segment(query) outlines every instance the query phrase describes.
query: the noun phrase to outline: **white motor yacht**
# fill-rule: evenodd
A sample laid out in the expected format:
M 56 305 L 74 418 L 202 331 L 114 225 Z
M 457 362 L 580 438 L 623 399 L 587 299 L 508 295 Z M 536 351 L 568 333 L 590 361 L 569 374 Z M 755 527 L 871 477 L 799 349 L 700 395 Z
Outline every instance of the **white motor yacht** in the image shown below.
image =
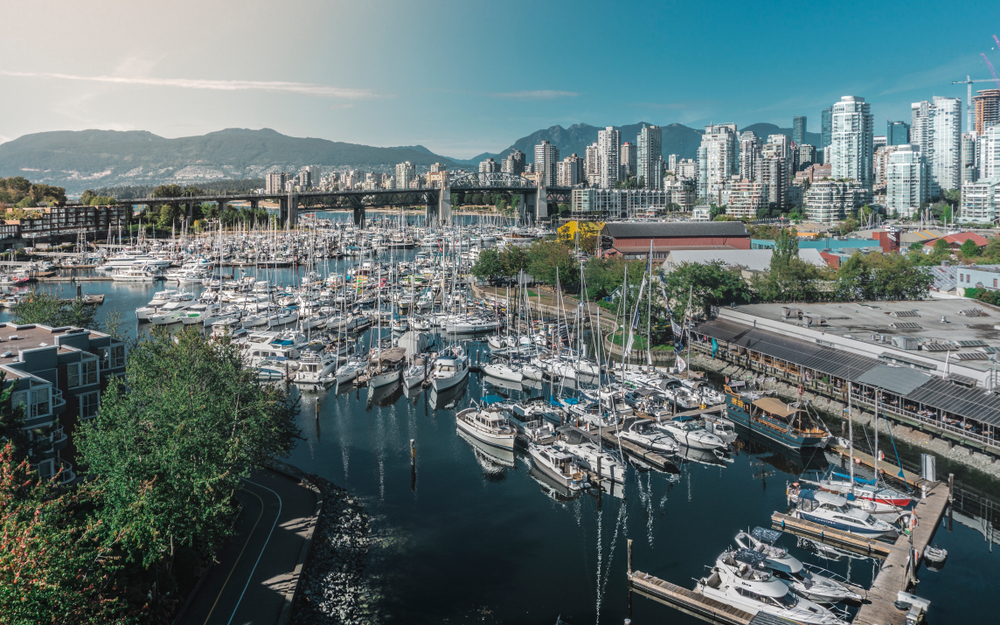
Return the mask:
M 186 311 L 199 303 L 189 294 L 183 294 L 173 298 L 161 307 L 157 313 L 149 316 L 148 320 L 155 325 L 167 325 L 180 322 L 182 317 Z
M 752 550 L 726 551 L 718 557 L 710 575 L 698 581 L 695 590 L 707 597 L 754 615 L 762 612 L 796 623 L 815 625 L 847 625 L 844 621 L 828 609 L 793 593 L 788 586 L 760 566 L 764 559 L 763 555 Z
M 567 453 L 549 444 L 545 445 L 533 443 L 529 443 L 528 451 L 534 465 L 550 478 L 572 491 L 584 490 L 588 486 L 586 475 L 577 462 L 573 455 Z
M 462 346 L 455 345 L 448 348 L 438 355 L 431 376 L 432 385 L 435 391 L 440 391 L 459 385 L 469 374 L 469 358 Z
M 657 453 L 674 454 L 678 452 L 680 447 L 672 436 L 654 427 L 646 419 L 638 419 L 627 428 L 617 434 L 620 439 L 629 441 L 643 448 Z
M 579 437 L 571 435 L 572 441 L 565 439 L 558 440 L 553 443 L 554 447 L 575 457 L 580 465 L 586 469 L 596 474 L 602 479 L 624 483 L 626 472 L 626 465 L 611 454 L 603 450 L 595 443 L 580 436 Z
M 782 533 L 766 528 L 756 527 L 748 533 L 741 530 L 735 537 L 737 548 L 760 552 L 765 558 L 762 565 L 799 595 L 820 603 L 837 603 L 847 601 L 860 601 L 863 597 L 854 590 L 855 586 L 833 579 L 828 571 L 826 575 L 809 570 L 803 563 L 786 550 L 774 545 Z
M 793 487 L 789 489 L 789 497 L 797 504 L 791 516 L 850 533 L 869 537 L 896 536 L 899 532 L 894 526 L 861 509 L 848 506 L 846 498 L 829 492 L 800 489 Z
M 655 427 L 670 434 L 680 443 L 694 449 L 710 450 L 717 449 L 725 449 L 728 445 L 717 436 L 707 431 L 702 425 L 699 419 L 692 417 L 677 417 L 670 419 L 666 418 L 657 421 Z
M 473 437 L 485 443 L 504 449 L 513 450 L 515 441 L 516 431 L 504 415 L 502 407 L 498 404 L 488 406 L 472 407 L 458 412 L 456 416 L 457 427 Z
M 518 383 L 522 382 L 523 378 L 523 374 L 519 370 L 515 369 L 505 362 L 494 362 L 482 366 L 482 370 L 485 375 L 498 379 Z
M 340 366 L 335 372 L 335 378 L 338 385 L 345 384 L 354 380 L 360 373 L 364 372 L 368 365 L 367 359 L 357 356 L 355 356 L 348 359 L 346 363 Z
M 319 352 L 308 350 L 300 357 L 300 366 L 296 373 L 294 381 L 298 384 L 317 385 L 331 384 L 337 380 L 334 373 L 340 360 L 336 353 L 327 351 Z
M 371 376 L 369 382 L 369 388 L 377 388 L 391 384 L 400 380 L 405 363 L 405 349 L 397 347 L 382 351 L 375 357 L 371 364 Z

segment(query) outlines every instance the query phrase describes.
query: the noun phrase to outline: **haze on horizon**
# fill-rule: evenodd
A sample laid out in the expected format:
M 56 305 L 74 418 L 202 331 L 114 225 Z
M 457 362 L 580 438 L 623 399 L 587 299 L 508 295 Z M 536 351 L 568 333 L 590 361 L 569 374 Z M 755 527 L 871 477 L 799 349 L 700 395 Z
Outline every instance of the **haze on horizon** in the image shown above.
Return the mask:
M 966 98 L 966 87 L 951 80 L 990 78 L 980 51 L 1000 66 L 992 35 L 1000 33 L 1000 3 L 944 10 L 938 2 L 866 3 L 848 9 L 841 5 L 780 1 L 768 7 L 718 0 L 699 3 L 642 0 L 618 6 L 593 0 L 489 3 L 478 0 L 376 0 L 366 3 L 318 0 L 140 3 L 124 1 L 12 0 L 5 7 L 6 34 L 0 41 L 0 143 L 33 132 L 89 129 L 147 130 L 165 137 L 197 135 L 229 127 L 272 128 L 282 133 L 378 146 L 423 145 L 439 154 L 463 158 L 504 149 L 519 137 L 556 124 L 624 125 L 642 120 L 663 125 L 676 122 L 695 127 L 714 122 L 769 122 L 788 128 L 794 115 L 807 115 L 810 132 L 820 131 L 820 111 L 844 95 L 859 95 L 871 103 L 879 135 L 887 118 L 909 120 L 909 103 L 941 95 Z

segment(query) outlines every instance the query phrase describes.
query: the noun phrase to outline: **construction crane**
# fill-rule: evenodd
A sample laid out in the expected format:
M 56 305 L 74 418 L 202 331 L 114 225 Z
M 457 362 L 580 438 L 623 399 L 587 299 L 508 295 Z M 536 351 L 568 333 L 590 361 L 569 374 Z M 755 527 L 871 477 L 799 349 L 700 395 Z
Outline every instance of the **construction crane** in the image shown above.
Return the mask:
M 967 84 L 967 132 L 972 132 L 973 126 L 972 90 L 972 83 L 991 82 L 993 81 L 989 79 L 982 79 L 972 80 L 968 75 L 966 81 L 952 81 L 952 84 Z
M 1000 89 L 1000 78 L 998 78 L 997 74 L 992 65 L 989 61 L 985 54 L 986 53 L 981 53 L 982 57 L 990 71 L 993 77 L 993 80 L 996 84 L 998 89 Z

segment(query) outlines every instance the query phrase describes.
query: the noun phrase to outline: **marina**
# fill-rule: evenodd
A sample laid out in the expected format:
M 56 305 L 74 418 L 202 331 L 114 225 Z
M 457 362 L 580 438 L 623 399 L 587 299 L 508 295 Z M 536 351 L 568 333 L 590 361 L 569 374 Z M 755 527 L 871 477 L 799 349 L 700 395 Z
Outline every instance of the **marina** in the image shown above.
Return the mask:
M 385 621 L 523 623 L 580 622 L 674 622 L 773 623 L 775 616 L 748 611 L 689 589 L 702 578 L 739 528 L 762 524 L 784 531 L 778 543 L 805 563 L 819 563 L 866 590 L 869 603 L 851 607 L 853 622 L 874 625 L 906 617 L 891 603 L 919 572 L 905 570 L 909 545 L 869 541 L 788 518 L 785 487 L 812 468 L 842 467 L 842 439 L 825 449 L 791 448 L 752 429 L 721 441 L 728 413 L 723 385 L 670 374 L 665 368 L 621 367 L 616 361 L 593 362 L 594 377 L 567 359 L 583 360 L 569 336 L 590 335 L 589 325 L 532 312 L 532 320 L 507 318 L 505 327 L 493 307 L 467 294 L 464 275 L 475 256 L 471 246 L 437 254 L 381 246 L 376 256 L 317 258 L 296 267 L 251 267 L 229 279 L 158 283 L 86 282 L 88 269 L 75 276 L 87 295 L 105 298 L 98 317 L 182 301 L 181 314 L 200 304 L 234 312 L 202 329 L 247 344 L 248 363 L 265 383 L 284 384 L 301 403 L 302 440 L 287 461 L 355 492 L 373 516 L 380 546 L 370 565 L 374 594 L 365 598 Z M 932 602 L 928 619 L 938 623 L 981 609 L 950 600 L 962 567 L 995 565 L 978 529 L 956 523 L 946 532 L 948 485 L 927 483 L 905 468 L 906 484 L 917 497 L 914 547 L 938 543 L 952 554 L 943 572 L 920 570 L 919 596 Z M 447 589 L 464 583 L 470 556 L 494 563 L 467 595 L 457 598 Z M 861 439 L 852 450 L 860 471 L 874 469 L 874 457 Z M 303 247 L 327 237 L 344 239 L 345 230 L 336 235 L 299 235 Z M 56 296 L 70 298 L 78 285 L 55 283 Z M 390 240 L 393 226 L 355 241 Z M 508 333 L 523 340 L 519 347 L 493 346 Z M 130 333 L 150 333 L 154 322 L 137 320 Z M 257 246 L 274 246 L 281 236 L 260 234 Z M 631 543 L 641 567 L 626 566 Z M 879 467 L 892 476 L 901 468 L 882 460 Z M 912 463 L 919 453 L 901 446 L 900 453 Z M 501 353 L 504 368 L 486 369 Z M 658 601 L 631 601 L 632 591 Z M 177 332 L 183 320 L 164 326 Z M 545 573 L 557 562 L 560 575 Z M 486 374 L 508 371 L 503 380 Z

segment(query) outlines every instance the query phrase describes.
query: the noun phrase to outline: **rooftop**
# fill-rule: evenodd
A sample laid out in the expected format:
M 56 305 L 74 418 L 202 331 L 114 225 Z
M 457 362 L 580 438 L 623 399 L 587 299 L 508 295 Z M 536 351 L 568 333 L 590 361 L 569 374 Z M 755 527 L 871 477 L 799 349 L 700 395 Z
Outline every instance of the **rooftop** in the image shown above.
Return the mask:
M 59 337 L 80 333 L 88 333 L 91 338 L 106 336 L 104 334 L 96 331 L 65 327 L 59 328 L 52 328 L 41 325 L 28 325 L 18 326 L 10 322 L 0 324 L 0 364 L 9 364 L 18 360 L 18 352 L 48 346 L 55 346 Z
M 683 222 L 615 222 L 607 223 L 602 230 L 602 235 L 617 238 L 646 238 L 695 237 L 749 237 L 749 233 L 743 223 L 736 221 L 702 222 L 687 221 Z
M 804 317 L 823 318 L 821 322 L 809 327 L 824 334 L 862 342 L 904 358 L 930 359 L 942 363 L 946 361 L 983 372 L 993 369 L 990 355 L 1000 353 L 1000 311 L 975 300 L 954 298 L 896 302 L 825 303 L 795 304 L 757 304 L 738 307 L 739 312 L 793 326 L 805 326 Z M 910 337 L 912 349 L 893 348 L 892 337 Z M 787 319 L 782 311 L 788 308 L 797 309 L 803 314 L 803 321 L 796 316 Z

